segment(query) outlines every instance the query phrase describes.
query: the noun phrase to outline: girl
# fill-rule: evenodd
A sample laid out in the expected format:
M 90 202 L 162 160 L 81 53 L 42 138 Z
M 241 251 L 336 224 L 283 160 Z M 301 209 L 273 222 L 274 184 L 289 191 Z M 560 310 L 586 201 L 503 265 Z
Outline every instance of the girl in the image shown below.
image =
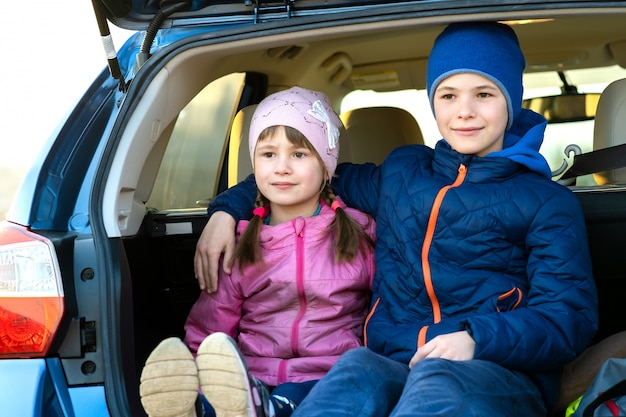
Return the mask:
M 267 97 L 257 107 L 250 126 L 250 153 L 258 186 L 253 219 L 239 222 L 237 230 L 240 235 L 234 256 L 235 266 L 231 275 L 220 276 L 220 289 L 211 295 L 203 291 L 187 318 L 185 341 L 189 349 L 177 338 L 164 340 L 149 357 L 142 374 L 140 390 L 145 411 L 151 416 L 193 416 L 198 382 L 202 392 L 218 416 L 288 416 L 343 352 L 362 345 L 362 326 L 368 309 L 374 265 L 373 257 L 374 223 L 371 218 L 346 206 L 333 194 L 330 185 L 337 163 L 341 122 L 323 94 L 296 87 Z M 190 351 L 197 354 L 195 364 Z

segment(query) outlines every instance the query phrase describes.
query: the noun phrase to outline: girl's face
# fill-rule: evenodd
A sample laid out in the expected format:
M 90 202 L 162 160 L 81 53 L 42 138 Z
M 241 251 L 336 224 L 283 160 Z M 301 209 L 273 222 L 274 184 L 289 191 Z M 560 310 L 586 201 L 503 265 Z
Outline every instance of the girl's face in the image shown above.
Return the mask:
M 441 134 L 454 150 L 463 154 L 474 154 L 478 156 L 484 156 L 492 152 L 502 150 L 505 131 L 508 119 L 508 114 L 506 98 L 500 89 L 490 80 L 480 75 L 469 73 L 463 73 L 450 76 L 442 81 L 436 89 L 433 102 L 437 125 Z
M 299 216 L 310 217 L 315 213 L 318 207 L 322 185 L 325 180 L 326 171 L 321 160 L 314 151 L 302 146 L 295 145 L 289 140 L 283 127 L 279 127 L 273 134 L 262 139 L 257 142 L 254 154 L 254 173 L 259 191 L 270 201 L 271 211 L 270 224 L 278 224 L 292 219 Z

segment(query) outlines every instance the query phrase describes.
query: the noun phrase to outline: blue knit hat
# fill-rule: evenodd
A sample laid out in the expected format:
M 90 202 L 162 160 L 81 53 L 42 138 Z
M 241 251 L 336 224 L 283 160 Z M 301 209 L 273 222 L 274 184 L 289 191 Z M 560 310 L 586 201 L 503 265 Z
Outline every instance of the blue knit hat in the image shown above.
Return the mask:
M 438 85 L 447 77 L 461 73 L 474 73 L 488 78 L 498 86 L 505 96 L 507 103 L 509 116 L 506 130 L 508 130 L 521 109 L 523 92 L 522 77 L 525 66 L 525 60 L 516 35 L 513 29 L 507 25 L 494 22 L 452 23 L 437 37 L 429 57 L 427 73 L 427 90 L 431 106 L 434 114 L 433 97 Z

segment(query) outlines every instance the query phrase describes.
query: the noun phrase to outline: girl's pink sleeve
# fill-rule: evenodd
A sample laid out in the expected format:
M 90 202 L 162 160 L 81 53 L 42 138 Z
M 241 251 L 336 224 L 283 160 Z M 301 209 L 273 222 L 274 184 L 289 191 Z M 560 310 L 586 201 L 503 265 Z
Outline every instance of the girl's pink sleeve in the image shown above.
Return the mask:
M 241 318 L 243 300 L 238 282 L 236 268 L 233 268 L 232 277 L 220 272 L 218 290 L 210 295 L 203 290 L 198 299 L 191 309 L 185 324 L 185 342 L 193 354 L 207 335 L 217 332 L 223 332 L 237 340 L 239 322 Z

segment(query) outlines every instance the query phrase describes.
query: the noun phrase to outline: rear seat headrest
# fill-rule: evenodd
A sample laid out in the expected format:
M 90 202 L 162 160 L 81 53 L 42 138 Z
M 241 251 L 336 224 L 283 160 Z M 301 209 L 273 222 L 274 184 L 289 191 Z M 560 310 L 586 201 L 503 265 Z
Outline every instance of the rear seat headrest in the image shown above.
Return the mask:
M 597 107 L 594 125 L 593 149 L 596 150 L 626 143 L 626 79 L 622 79 L 613 82 L 607 86 L 601 95 Z M 608 184 L 626 183 L 626 168 L 623 168 L 594 174 L 595 182 L 601 185 Z
M 379 165 L 394 148 L 409 144 L 424 144 L 423 137 L 418 124 L 414 117 L 406 110 L 394 107 L 368 107 L 348 111 L 340 115 L 348 134 L 348 140 L 351 142 L 353 161 L 357 163 L 372 162 Z

